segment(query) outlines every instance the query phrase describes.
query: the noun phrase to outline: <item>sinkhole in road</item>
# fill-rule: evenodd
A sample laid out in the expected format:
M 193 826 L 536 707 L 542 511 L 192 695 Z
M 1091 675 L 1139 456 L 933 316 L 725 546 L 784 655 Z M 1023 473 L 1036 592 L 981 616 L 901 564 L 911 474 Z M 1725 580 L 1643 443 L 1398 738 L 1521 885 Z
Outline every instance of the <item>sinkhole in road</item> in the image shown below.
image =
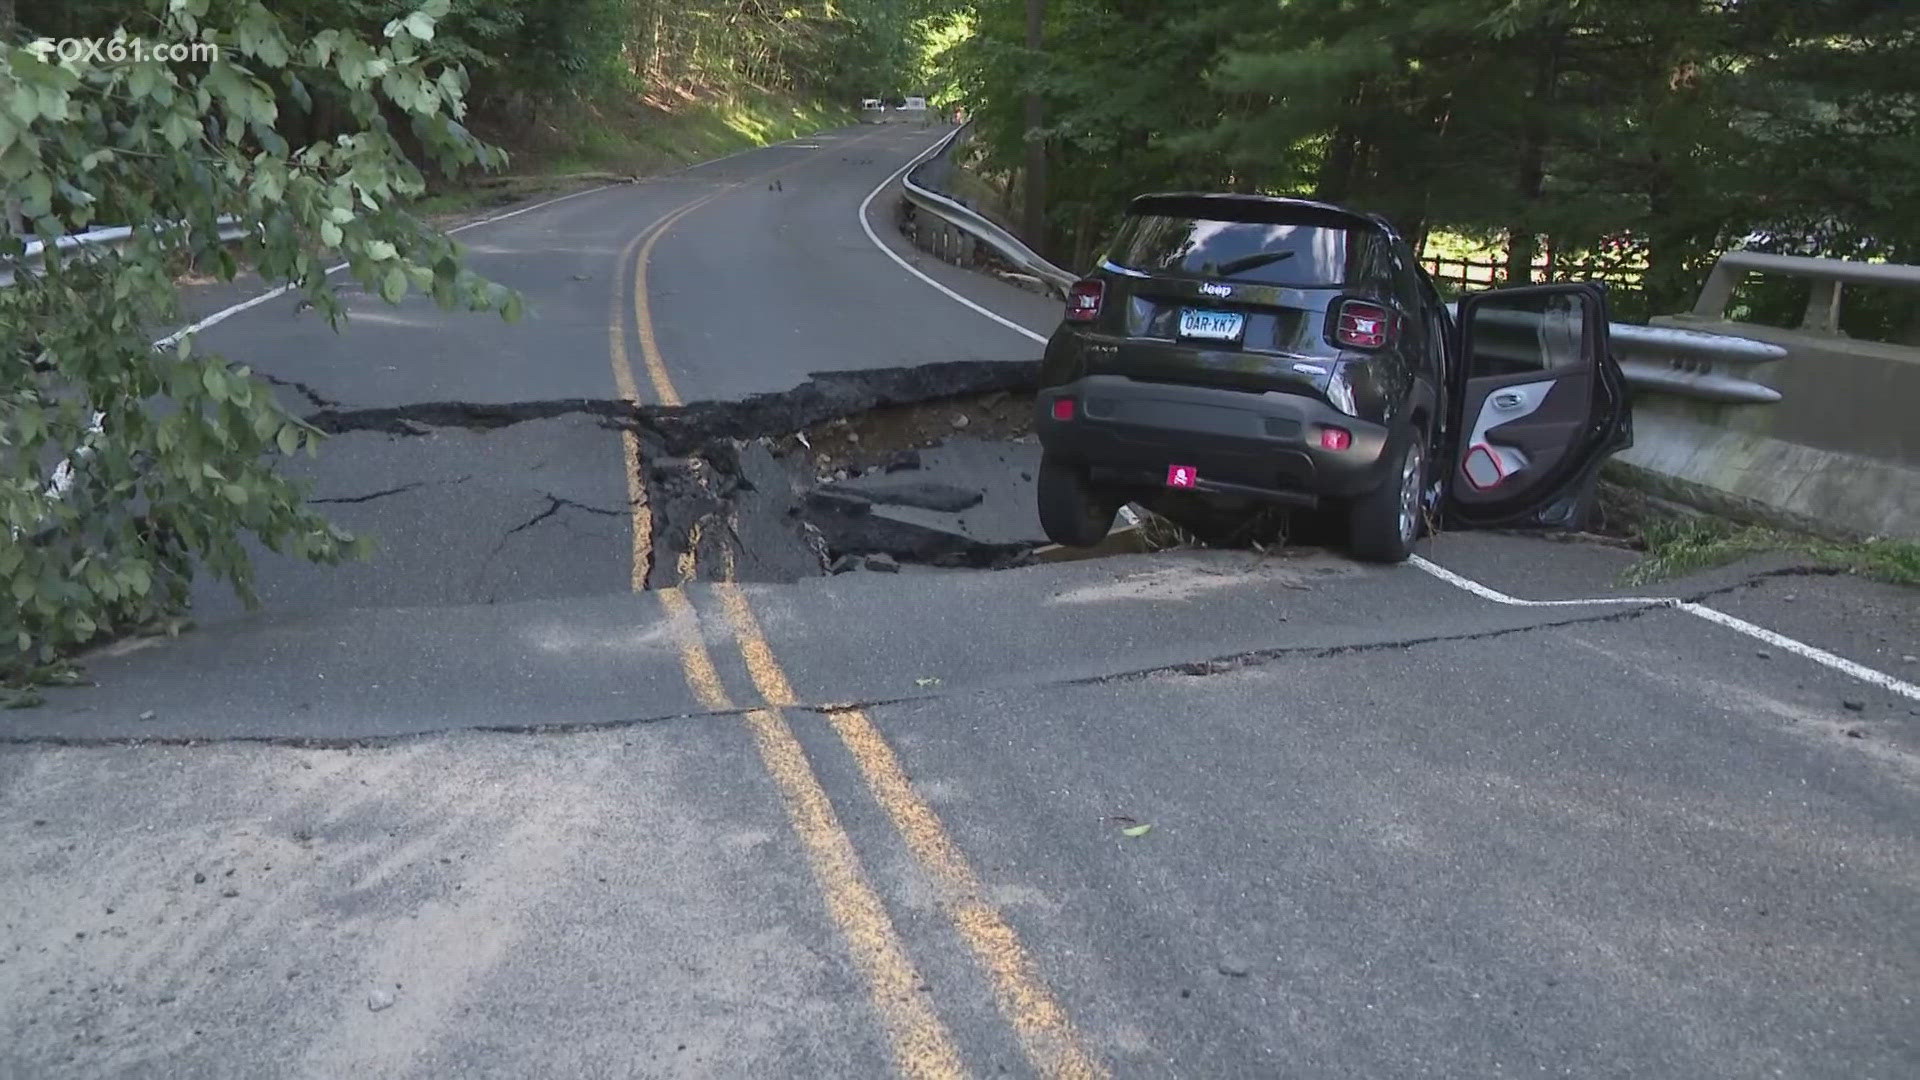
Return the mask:
M 500 403 L 436 402 L 357 410 L 325 404 L 307 420 L 328 433 L 363 432 L 425 437 L 447 430 L 486 432 L 522 423 L 572 417 L 629 434 L 637 445 L 650 554 L 644 569 L 646 588 L 672 587 L 691 579 L 784 582 L 852 570 L 999 569 L 1028 563 L 1045 544 L 1033 500 L 1039 448 L 1031 429 L 1037 362 L 964 362 L 820 373 L 792 389 L 731 400 L 662 407 L 601 398 Z
M 1027 564 L 1046 543 L 1038 525 L 1033 486 L 1040 450 L 1031 432 L 1033 399 L 1030 379 L 1008 380 L 1004 368 L 957 365 L 859 409 L 802 410 L 779 430 L 750 435 L 726 430 L 700 440 L 651 440 L 643 430 L 643 475 L 652 521 L 653 561 L 646 580 L 652 588 L 694 579 L 781 581 L 852 571 L 897 572 L 922 568 L 998 569 Z M 890 382 L 890 373 L 846 373 L 824 378 L 845 383 Z M 818 377 L 799 393 L 807 399 L 823 379 Z

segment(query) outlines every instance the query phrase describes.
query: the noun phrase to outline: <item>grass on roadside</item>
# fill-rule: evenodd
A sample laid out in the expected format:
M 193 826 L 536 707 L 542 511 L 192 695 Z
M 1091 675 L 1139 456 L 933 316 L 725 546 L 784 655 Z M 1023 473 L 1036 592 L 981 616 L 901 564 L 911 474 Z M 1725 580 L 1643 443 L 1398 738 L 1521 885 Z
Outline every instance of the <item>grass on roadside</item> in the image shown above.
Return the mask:
M 1892 539 L 1840 542 L 1754 525 L 1745 525 L 1714 517 L 1656 517 L 1643 522 L 1639 531 L 1647 555 L 1623 576 L 1623 585 L 1643 585 L 1764 553 L 1784 553 L 1808 557 L 1823 565 L 1893 584 L 1920 587 L 1920 542 Z

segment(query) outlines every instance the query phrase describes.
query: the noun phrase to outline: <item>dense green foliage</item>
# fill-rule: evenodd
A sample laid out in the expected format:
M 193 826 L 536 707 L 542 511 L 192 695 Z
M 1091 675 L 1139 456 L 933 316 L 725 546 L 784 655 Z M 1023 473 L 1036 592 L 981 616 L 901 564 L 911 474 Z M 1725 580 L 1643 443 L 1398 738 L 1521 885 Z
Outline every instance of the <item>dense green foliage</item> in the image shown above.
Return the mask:
M 1017 169 L 1026 136 L 1022 95 L 1041 93 L 1050 161 L 1049 250 L 1081 262 L 1124 197 L 1148 188 L 1202 188 L 1314 195 L 1388 213 L 1414 238 L 1440 230 L 1511 245 L 1510 275 L 1525 276 L 1543 246 L 1567 261 L 1645 266 L 1646 307 L 1665 311 L 1685 306 L 1716 253 L 1738 244 L 1783 251 L 1920 261 L 1920 94 L 1912 74 L 1920 60 L 1920 6 L 1895 0 L 1047 0 L 1047 40 L 1038 54 L 1024 47 L 1025 0 L 975 0 L 966 13 L 976 32 L 945 55 L 952 97 L 973 108 L 1002 168 Z
M 625 89 L 732 87 L 741 84 L 840 96 L 903 92 L 918 63 L 914 22 L 922 12 L 914 0 L 794 0 L 777 4 L 751 0 L 452 0 L 425 52 L 435 59 L 461 63 L 473 79 L 472 101 L 483 112 L 491 106 L 537 106 L 559 95 Z M 141 22 L 147 0 L 17 0 L 19 23 L 32 33 L 53 38 L 98 36 Z M 282 0 L 269 6 L 296 36 L 334 28 L 376 38 L 387 23 L 417 7 L 415 0 Z
M 427 55 L 445 0 L 427 0 L 366 39 L 332 29 L 304 35 L 253 0 L 175 0 L 150 29 L 151 41 L 215 43 L 218 55 L 198 64 L 71 59 L 25 46 L 0 46 L 0 176 L 14 211 L 44 240 L 102 223 L 138 224 L 122 248 L 51 246 L 29 259 L 21 236 L 0 236 L 0 254 L 19 261 L 16 281 L 0 293 L 0 667 L 13 673 L 104 635 L 163 619 L 179 609 L 196 565 L 248 589 L 248 561 L 240 537 L 250 533 L 271 549 L 331 562 L 355 551 L 354 540 L 306 509 L 301 488 L 275 472 L 275 457 L 312 449 L 319 434 L 285 412 L 247 367 L 195 349 L 190 335 L 155 348 L 154 331 L 179 317 L 174 272 L 191 262 L 231 278 L 241 265 L 298 291 L 325 317 L 342 312 L 324 267 L 343 260 L 362 284 L 393 303 L 418 290 L 445 304 L 516 312 L 518 300 L 463 271 L 450 241 L 419 224 L 404 207 L 424 186 L 422 172 L 402 149 L 401 136 L 424 158 L 450 168 L 498 158 L 462 128 L 464 76 Z M 338 136 L 295 146 L 281 130 L 324 97 L 341 107 Z M 249 226 L 234 245 L 219 242 L 223 219 Z

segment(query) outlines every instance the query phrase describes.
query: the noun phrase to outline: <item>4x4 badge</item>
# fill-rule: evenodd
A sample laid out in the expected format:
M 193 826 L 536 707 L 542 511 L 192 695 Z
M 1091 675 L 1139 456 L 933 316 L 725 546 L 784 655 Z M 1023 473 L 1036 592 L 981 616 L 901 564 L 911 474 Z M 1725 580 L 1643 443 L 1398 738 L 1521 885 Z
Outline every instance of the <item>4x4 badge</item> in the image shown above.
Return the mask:
M 1210 282 L 1199 285 L 1199 291 L 1204 295 L 1222 298 L 1230 297 L 1234 291 L 1231 286 Z

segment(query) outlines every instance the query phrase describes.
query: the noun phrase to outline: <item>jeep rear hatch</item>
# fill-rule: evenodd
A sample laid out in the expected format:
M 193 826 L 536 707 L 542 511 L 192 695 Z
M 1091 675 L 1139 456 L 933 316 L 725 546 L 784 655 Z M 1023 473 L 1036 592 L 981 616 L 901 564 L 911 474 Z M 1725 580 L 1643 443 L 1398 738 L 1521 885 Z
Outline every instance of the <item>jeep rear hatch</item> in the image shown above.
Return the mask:
M 1114 314 L 1099 328 L 1120 333 L 1114 349 L 1091 364 L 1092 370 L 1137 378 L 1261 391 L 1324 391 L 1330 367 L 1341 351 L 1328 337 L 1328 308 L 1342 295 L 1372 293 L 1369 283 L 1380 280 L 1388 243 L 1382 227 L 1348 211 L 1311 202 L 1219 195 L 1159 195 L 1136 198 L 1102 266 L 1107 290 L 1103 305 Z

